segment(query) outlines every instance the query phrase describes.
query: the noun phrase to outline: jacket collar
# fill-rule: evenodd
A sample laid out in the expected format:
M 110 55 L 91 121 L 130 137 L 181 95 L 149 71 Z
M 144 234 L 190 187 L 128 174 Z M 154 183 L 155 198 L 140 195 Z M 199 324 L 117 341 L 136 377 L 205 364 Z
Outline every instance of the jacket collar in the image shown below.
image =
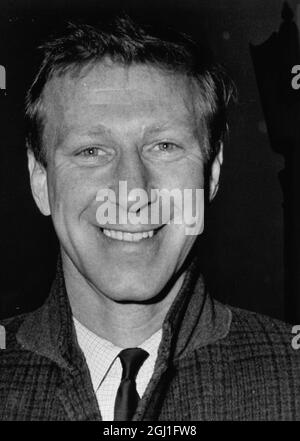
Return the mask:
M 163 324 L 163 340 L 160 348 L 162 352 L 174 361 L 183 357 L 194 350 L 198 348 L 212 344 L 226 336 L 229 331 L 232 317 L 231 312 L 226 306 L 212 299 L 207 290 L 202 276 L 199 272 L 198 263 L 195 259 L 188 266 L 183 284 L 168 313 Z
M 76 342 L 76 336 L 73 324 L 72 313 L 66 291 L 62 268 L 61 258 L 59 257 L 57 265 L 56 275 L 49 294 L 44 304 L 36 310 L 28 314 L 24 314 L 24 319 L 18 329 L 16 335 L 16 339 L 23 349 L 31 351 L 48 358 L 65 368 L 71 368 L 71 362 L 73 353 L 76 348 L 74 344 L 74 339 Z M 10 323 L 8 328 L 10 330 Z
M 174 361 L 199 347 L 211 344 L 226 336 L 229 330 L 231 321 L 231 312 L 227 307 L 213 300 L 209 295 L 205 287 L 203 279 L 199 274 L 196 263 L 194 260 L 187 269 L 183 284 L 170 309 L 163 323 L 163 335 L 158 354 L 157 364 L 165 363 L 171 357 Z M 66 290 L 61 262 L 59 258 L 56 276 L 49 295 L 43 306 L 31 313 L 10 320 L 7 327 L 8 332 L 14 331 L 18 343 L 25 349 L 39 354 L 50 359 L 66 369 L 73 369 L 74 365 L 83 364 L 83 357 L 79 355 L 80 351 L 77 342 L 75 329 L 73 324 L 72 313 Z

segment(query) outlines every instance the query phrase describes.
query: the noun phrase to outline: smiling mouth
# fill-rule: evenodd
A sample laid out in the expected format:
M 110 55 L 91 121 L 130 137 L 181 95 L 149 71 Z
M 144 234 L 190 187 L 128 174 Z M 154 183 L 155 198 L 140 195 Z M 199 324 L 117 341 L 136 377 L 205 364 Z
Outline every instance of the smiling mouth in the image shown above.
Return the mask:
M 112 229 L 100 228 L 102 233 L 106 236 L 112 239 L 121 241 L 130 242 L 139 242 L 146 239 L 149 239 L 156 235 L 159 230 L 163 228 L 164 225 L 161 226 L 155 229 L 141 232 L 131 232 Z

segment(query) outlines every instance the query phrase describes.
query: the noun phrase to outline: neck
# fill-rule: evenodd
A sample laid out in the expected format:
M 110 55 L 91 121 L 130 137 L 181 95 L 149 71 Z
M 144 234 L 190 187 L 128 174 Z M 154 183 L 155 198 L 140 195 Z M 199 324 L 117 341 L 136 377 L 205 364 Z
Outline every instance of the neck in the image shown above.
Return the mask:
M 69 260 L 63 257 L 63 267 L 66 287 L 72 311 L 75 318 L 91 331 L 101 337 L 122 348 L 135 347 L 141 344 L 162 327 L 163 322 L 168 311 L 173 301 L 180 289 L 184 278 L 184 273 L 177 278 L 166 295 L 156 297 L 160 299 L 153 303 L 119 303 L 109 298 L 94 288 Z

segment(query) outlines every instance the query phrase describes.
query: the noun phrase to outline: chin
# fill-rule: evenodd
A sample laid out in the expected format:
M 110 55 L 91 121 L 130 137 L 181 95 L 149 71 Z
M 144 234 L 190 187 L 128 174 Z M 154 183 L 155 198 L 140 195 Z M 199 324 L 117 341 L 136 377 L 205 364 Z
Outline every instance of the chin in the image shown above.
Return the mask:
M 132 277 L 120 278 L 101 283 L 100 281 L 96 284 L 99 291 L 105 295 L 108 298 L 121 303 L 149 303 L 158 301 L 159 295 L 168 281 L 162 281 L 159 283 L 158 279 L 153 287 L 153 279 L 147 278 L 141 281 L 141 276 L 134 280 Z

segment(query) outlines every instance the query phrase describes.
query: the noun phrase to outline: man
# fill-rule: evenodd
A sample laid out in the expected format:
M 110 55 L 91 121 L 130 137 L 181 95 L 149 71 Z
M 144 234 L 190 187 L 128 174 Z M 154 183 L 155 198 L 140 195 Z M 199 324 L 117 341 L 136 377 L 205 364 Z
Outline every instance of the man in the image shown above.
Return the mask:
M 202 227 L 203 188 L 207 199 L 212 200 L 217 191 L 222 161 L 223 140 L 227 125 L 226 110 L 232 89 L 219 67 L 186 37 L 170 35 L 159 36 L 123 17 L 103 26 L 70 25 L 63 35 L 52 39 L 43 46 L 43 62 L 27 96 L 26 116 L 29 124 L 27 142 L 30 179 L 33 196 L 41 212 L 52 217 L 61 250 L 56 278 L 48 299 L 39 310 L 5 321 L 6 347 L 0 353 L 0 419 L 5 420 L 254 420 L 300 419 L 299 354 L 291 348 L 291 328 L 276 320 L 222 305 L 210 298 L 193 257 L 193 246 Z M 156 193 L 163 189 L 169 191 L 202 190 L 195 195 L 200 207 L 191 233 L 186 217 L 182 222 L 175 222 L 179 201 L 175 198 L 167 211 L 154 222 L 149 215 L 154 205 L 158 211 L 164 208 Z M 148 196 L 137 204 L 136 194 Z M 104 217 L 103 204 L 110 216 Z M 118 216 L 114 217 L 111 208 L 116 208 Z

